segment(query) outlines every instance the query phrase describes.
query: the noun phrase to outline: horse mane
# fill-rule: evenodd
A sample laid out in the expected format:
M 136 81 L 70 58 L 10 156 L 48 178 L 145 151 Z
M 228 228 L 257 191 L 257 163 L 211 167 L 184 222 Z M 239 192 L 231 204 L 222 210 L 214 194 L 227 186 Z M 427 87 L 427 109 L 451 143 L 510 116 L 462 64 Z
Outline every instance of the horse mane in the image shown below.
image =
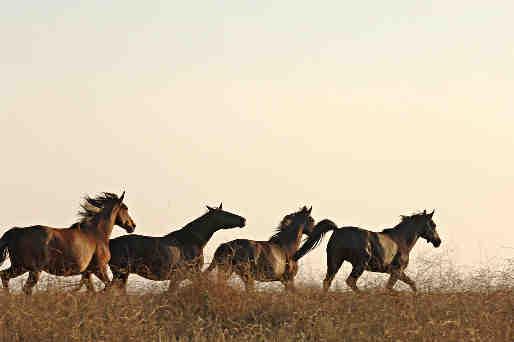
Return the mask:
M 286 215 L 281 221 L 279 225 L 275 230 L 275 234 L 274 234 L 270 237 L 268 241 L 272 242 L 276 242 L 280 240 L 280 239 L 287 229 L 291 227 L 292 222 L 289 218 L 293 216 L 295 216 L 308 210 L 306 206 L 303 206 L 299 211 L 292 214 Z
M 209 214 L 209 211 L 204 214 L 190 222 L 183 227 L 177 230 L 171 232 L 163 236 L 168 239 L 174 239 L 183 244 L 188 244 L 197 242 L 198 238 L 194 233 L 194 231 L 197 227 L 197 223 L 201 220 L 207 215 Z
M 387 233 L 396 231 L 399 227 L 412 222 L 413 221 L 425 216 L 425 213 L 421 212 L 417 213 L 416 213 L 409 215 L 401 215 L 401 220 L 399 224 L 392 228 L 387 228 L 382 230 L 383 233 Z
M 78 213 L 78 217 L 82 223 L 93 219 L 97 217 L 107 205 L 109 205 L 119 200 L 119 198 L 116 194 L 107 192 L 103 192 L 95 197 L 85 196 L 80 206 L 81 208 Z

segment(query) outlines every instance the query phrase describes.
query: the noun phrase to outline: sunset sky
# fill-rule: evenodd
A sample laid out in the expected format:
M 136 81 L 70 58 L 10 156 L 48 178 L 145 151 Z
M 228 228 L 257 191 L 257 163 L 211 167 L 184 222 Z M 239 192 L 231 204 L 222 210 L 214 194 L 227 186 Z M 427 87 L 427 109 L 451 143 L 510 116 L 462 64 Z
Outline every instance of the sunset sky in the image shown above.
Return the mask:
M 64 227 L 74 223 L 81 196 L 102 191 L 127 192 L 126 201 L 140 234 L 159 235 L 178 228 L 205 212 L 205 206 L 223 202 L 226 209 L 247 217 L 246 229 L 218 232 L 207 246 L 207 263 L 218 243 L 237 238 L 267 239 L 283 216 L 305 204 L 312 205 L 315 220 L 329 218 L 341 225 L 355 225 L 375 230 L 396 225 L 400 215 L 433 208 L 443 244 L 439 251 L 423 242 L 416 246 L 414 254 L 447 253 L 458 265 L 486 265 L 514 257 L 514 98 L 514 1 L 325 1 L 226 1 L 220 2 L 184 1 L 64 1 L 27 1 L 5 2 L 0 13 L 0 148 L 2 159 L 0 233 L 13 226 L 40 224 Z M 325 270 L 324 246 L 304 258 L 303 265 Z

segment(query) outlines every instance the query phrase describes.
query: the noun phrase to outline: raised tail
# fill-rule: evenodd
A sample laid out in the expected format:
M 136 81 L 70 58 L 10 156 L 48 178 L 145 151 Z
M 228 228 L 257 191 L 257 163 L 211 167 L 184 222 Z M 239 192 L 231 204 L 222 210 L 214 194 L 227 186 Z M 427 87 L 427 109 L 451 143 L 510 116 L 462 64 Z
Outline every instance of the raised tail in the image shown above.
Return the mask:
M 2 238 L 0 238 L 0 266 L 4 263 L 6 258 L 7 258 L 9 250 L 9 242 L 11 238 L 12 234 L 14 228 L 11 228 L 3 234 Z
M 293 258 L 294 262 L 298 260 L 310 251 L 317 247 L 322 240 L 325 234 L 329 231 L 334 230 L 338 228 L 336 224 L 330 220 L 326 219 L 319 222 L 314 228 L 311 234 L 298 251 L 294 254 Z

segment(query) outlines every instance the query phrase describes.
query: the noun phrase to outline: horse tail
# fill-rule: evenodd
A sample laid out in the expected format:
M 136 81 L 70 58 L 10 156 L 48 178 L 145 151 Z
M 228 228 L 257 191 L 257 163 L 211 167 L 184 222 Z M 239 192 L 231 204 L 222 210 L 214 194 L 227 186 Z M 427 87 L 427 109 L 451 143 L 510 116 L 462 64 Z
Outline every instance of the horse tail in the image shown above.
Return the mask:
M 215 252 L 212 260 L 209 266 L 204 272 L 205 273 L 209 273 L 213 271 L 218 265 L 226 263 L 227 259 L 229 258 L 232 253 L 232 249 L 227 243 L 223 243 L 217 248 Z
M 310 251 L 317 247 L 322 240 L 325 234 L 329 231 L 334 230 L 338 228 L 335 223 L 327 219 L 326 219 L 319 222 L 314 228 L 312 232 L 298 251 L 294 254 L 293 258 L 294 262 L 298 260 Z
M 9 250 L 9 243 L 11 240 L 14 228 L 11 228 L 3 234 L 3 235 L 0 239 L 0 266 L 4 263 L 6 258 L 7 258 Z

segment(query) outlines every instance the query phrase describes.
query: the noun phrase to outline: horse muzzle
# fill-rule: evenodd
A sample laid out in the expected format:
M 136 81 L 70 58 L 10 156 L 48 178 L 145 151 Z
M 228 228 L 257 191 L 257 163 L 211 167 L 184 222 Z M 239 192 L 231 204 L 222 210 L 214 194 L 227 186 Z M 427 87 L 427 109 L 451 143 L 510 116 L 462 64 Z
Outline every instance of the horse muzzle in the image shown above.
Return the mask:
M 136 225 L 137 224 L 133 223 L 131 224 L 127 224 L 122 227 L 129 233 L 133 233 L 135 231 Z
M 442 239 L 437 239 L 432 241 L 431 240 L 432 245 L 436 248 L 438 248 L 440 246 L 442 241 L 440 240 Z

